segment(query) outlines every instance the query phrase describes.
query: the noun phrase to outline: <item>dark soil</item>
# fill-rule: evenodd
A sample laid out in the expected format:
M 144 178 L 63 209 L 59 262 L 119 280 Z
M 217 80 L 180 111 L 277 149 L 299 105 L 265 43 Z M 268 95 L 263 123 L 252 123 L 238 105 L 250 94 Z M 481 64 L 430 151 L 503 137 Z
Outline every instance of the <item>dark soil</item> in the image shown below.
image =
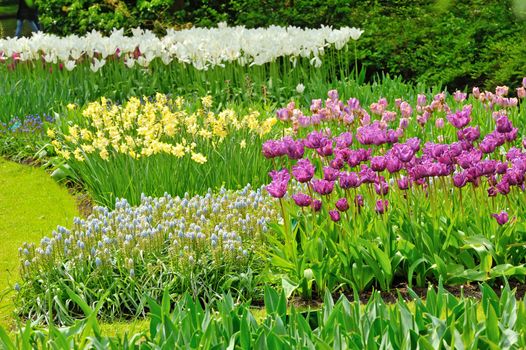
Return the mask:
M 397 303 L 399 296 L 404 300 L 409 301 L 414 300 L 409 287 L 404 283 L 400 283 L 389 291 L 379 291 L 373 290 L 361 292 L 358 297 L 361 303 L 367 303 L 373 294 L 379 292 L 385 303 Z M 476 284 L 466 284 L 460 285 L 444 286 L 444 289 L 456 297 L 462 296 L 475 299 L 481 299 L 481 294 L 480 287 Z M 289 301 L 298 308 L 320 308 L 323 303 L 322 298 L 314 298 L 311 300 L 306 300 L 296 296 Z M 526 293 L 526 284 L 515 281 L 508 282 L 511 290 L 515 289 L 515 296 L 517 300 L 523 299 Z M 429 288 L 425 287 L 412 287 L 411 290 L 420 298 L 425 300 Z M 348 291 L 341 293 L 333 293 L 332 297 L 335 301 L 343 294 L 350 302 L 355 300 L 353 293 Z M 501 292 L 501 286 L 492 286 L 495 293 L 500 296 Z M 433 289 L 437 289 L 437 285 L 433 285 Z

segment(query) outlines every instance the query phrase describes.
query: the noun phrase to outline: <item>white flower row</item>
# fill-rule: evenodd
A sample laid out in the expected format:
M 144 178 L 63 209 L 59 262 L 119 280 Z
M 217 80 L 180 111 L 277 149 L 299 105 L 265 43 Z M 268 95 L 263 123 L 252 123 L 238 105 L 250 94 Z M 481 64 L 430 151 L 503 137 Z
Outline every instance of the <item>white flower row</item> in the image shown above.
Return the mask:
M 363 32 L 361 29 L 344 27 L 340 29 L 325 27 L 318 29 L 306 29 L 294 27 L 283 27 L 273 26 L 266 28 L 248 29 L 242 26 L 229 27 L 221 23 L 216 29 L 195 28 L 177 31 L 169 29 L 166 36 L 159 38 L 150 31 L 139 28 L 132 30 L 132 36 L 125 36 L 123 30 L 113 30 L 110 36 L 104 36 L 95 30 L 81 37 L 74 35 L 63 37 L 39 32 L 28 38 L 14 38 L 0 39 L 0 61 L 12 58 L 22 61 L 38 60 L 43 58 L 47 62 L 62 63 L 67 70 L 73 70 L 81 58 L 89 58 L 92 70 L 96 71 L 104 65 L 109 56 L 121 57 L 129 68 L 137 64 L 146 68 L 154 58 L 160 58 L 165 65 L 173 61 L 192 65 L 201 70 L 216 66 L 222 66 L 226 63 L 237 63 L 243 65 L 260 65 L 274 61 L 280 57 L 288 57 L 294 64 L 298 57 L 310 58 L 310 63 L 318 67 L 322 63 L 321 58 L 326 48 L 333 46 L 339 51 L 352 39 L 357 41 Z

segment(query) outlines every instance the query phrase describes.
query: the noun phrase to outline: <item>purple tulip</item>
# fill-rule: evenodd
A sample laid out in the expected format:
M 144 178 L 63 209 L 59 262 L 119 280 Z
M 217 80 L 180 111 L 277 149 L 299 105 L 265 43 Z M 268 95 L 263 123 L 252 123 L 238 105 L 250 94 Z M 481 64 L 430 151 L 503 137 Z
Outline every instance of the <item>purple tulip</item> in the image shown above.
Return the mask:
M 290 175 L 287 169 L 283 169 L 279 171 L 274 170 L 269 173 L 269 176 L 273 179 L 270 185 L 266 185 L 266 189 L 270 195 L 276 198 L 282 198 L 286 194 L 289 180 L 290 180 Z
M 322 146 L 316 149 L 316 151 L 320 156 L 325 157 L 333 155 L 333 146 L 332 141 L 328 141 L 330 142 L 324 142 L 326 143 Z
M 408 177 L 402 176 L 401 178 L 397 180 L 397 184 L 399 189 L 401 190 L 405 190 L 409 189 L 410 185 L 410 181 Z
M 301 141 L 296 141 L 294 140 L 290 137 L 286 137 L 282 139 L 282 144 L 285 149 L 287 154 L 290 159 L 294 159 L 294 160 L 303 158 L 304 153 L 304 149 L 303 142 Z
M 349 132 L 345 132 L 334 138 L 335 142 L 336 140 L 336 147 L 339 148 L 347 148 L 352 145 L 353 139 L 353 135 Z
M 306 207 L 311 205 L 312 203 L 312 199 L 310 196 L 303 193 L 300 193 L 292 195 L 292 198 L 296 204 L 297 205 L 301 207 Z
M 290 175 L 288 171 L 288 169 L 281 169 L 280 171 L 274 170 L 270 171 L 269 174 L 273 181 L 279 181 L 288 182 L 290 179 Z
M 355 205 L 359 208 L 364 206 L 364 199 L 362 195 L 358 194 L 358 196 L 357 194 L 354 200 Z
M 356 110 L 360 109 L 360 103 L 358 99 L 356 98 L 350 98 L 347 102 L 347 104 L 351 110 Z
M 467 97 L 467 93 L 464 93 L 458 90 L 454 93 L 454 97 L 455 101 L 460 102 L 464 101 L 466 98 Z
M 442 129 L 444 126 L 444 119 L 442 118 L 437 118 L 435 121 L 435 127 L 439 129 Z
M 282 143 L 281 141 L 273 140 L 268 140 L 263 144 L 262 148 L 262 152 L 264 156 L 268 159 L 274 158 L 276 157 L 280 157 L 286 154 L 287 153 L 286 149 Z
M 335 204 L 337 209 L 343 212 L 347 211 L 349 208 L 349 204 L 346 198 L 340 198 Z
M 378 195 L 383 195 L 383 196 L 387 195 L 389 191 L 389 187 L 388 183 L 384 180 L 380 181 L 378 181 L 374 183 L 375 190 Z
M 488 188 L 487 193 L 488 191 L 488 197 L 493 197 L 497 196 L 498 192 L 498 191 L 495 187 L 491 186 L 493 187 Z
M 288 109 L 286 108 L 280 108 L 282 109 L 278 109 L 276 113 L 277 114 L 277 118 L 282 121 L 286 121 L 290 120 L 291 116 L 292 116 Z
M 330 210 L 329 213 L 329 215 L 332 221 L 336 222 L 340 221 L 340 212 L 337 210 Z
M 374 183 L 377 177 L 377 174 L 370 168 L 366 165 L 362 164 L 361 167 L 360 173 L 359 173 L 361 180 L 362 183 Z
M 313 190 L 321 195 L 328 195 L 333 192 L 334 187 L 334 183 L 333 181 L 321 180 L 316 180 L 312 182 L 312 184 Z
M 409 119 L 407 118 L 401 118 L 399 122 L 399 128 L 404 129 L 406 129 L 408 127 L 409 123 Z
M 515 160 L 513 159 L 521 158 L 523 154 L 522 153 L 519 148 L 513 147 L 511 148 L 510 148 L 506 154 L 506 159 L 510 161 Z
M 371 159 L 371 167 L 374 171 L 379 172 L 380 172 L 386 169 L 387 161 L 385 157 L 383 156 L 376 156 Z
M 507 173 L 504 175 L 503 179 L 507 179 L 505 180 L 511 185 L 515 186 L 519 186 L 523 184 L 524 182 L 524 172 L 522 169 L 518 169 L 514 167 L 508 169 Z
M 323 134 L 323 132 L 319 131 L 313 131 L 305 138 L 304 143 L 305 147 L 312 149 L 316 149 L 323 146 L 327 140 L 327 139 Z
M 467 105 L 461 110 L 463 111 L 458 111 L 454 114 L 449 114 L 447 115 L 447 119 L 455 128 L 459 129 L 463 128 L 467 125 L 468 125 L 471 120 L 471 109 L 472 109 L 471 105 Z
M 337 101 L 339 99 L 339 95 L 337 90 L 332 90 L 328 91 L 328 96 L 331 101 Z
M 288 183 L 284 181 L 272 181 L 268 186 L 267 184 L 266 189 L 271 196 L 277 198 L 283 198 L 287 191 L 287 187 Z
M 386 159 L 386 168 L 390 174 L 395 173 L 401 170 L 403 166 L 403 165 L 400 160 L 396 157 L 391 155 L 389 155 L 385 157 Z
M 500 194 L 505 195 L 509 194 L 510 190 L 510 184 L 504 179 L 500 181 L 496 186 L 497 189 Z
M 388 207 L 388 200 L 377 200 L 375 207 L 375 211 L 379 214 L 383 214 L 387 211 Z
M 361 182 L 358 175 L 354 172 L 344 173 L 343 171 L 341 174 L 340 172 L 339 183 L 341 188 L 344 189 L 356 188 L 360 186 Z
M 496 120 L 496 130 L 500 133 L 507 133 L 512 131 L 513 127 L 512 123 L 511 122 L 506 115 L 500 115 Z
M 462 172 L 454 175 L 453 176 L 453 182 L 455 187 L 460 188 L 464 187 L 467 184 L 468 180 L 466 174 L 467 173 Z
M 474 142 L 476 140 L 480 137 L 480 130 L 478 126 L 474 127 L 468 127 L 457 131 L 457 135 L 458 139 L 462 141 L 463 140 L 470 142 Z
M 292 173 L 295 178 L 301 183 L 304 183 L 310 181 L 313 177 L 315 172 L 315 168 L 307 157 L 303 159 L 300 159 L 292 168 Z
M 311 206 L 315 212 L 316 212 L 320 211 L 322 206 L 322 202 L 319 200 L 318 199 L 314 199 L 312 202 Z
M 397 143 L 393 146 L 392 151 L 393 153 L 401 162 L 406 163 L 410 161 L 414 156 L 415 152 L 409 145 Z
M 498 214 L 491 214 L 496 220 L 499 225 L 503 225 L 507 223 L 509 219 L 508 213 L 506 211 L 502 211 Z
M 486 176 L 493 175 L 496 171 L 497 165 L 497 161 L 495 160 L 484 160 L 475 165 L 477 166 L 476 167 L 480 169 L 481 174 Z
M 322 100 L 320 99 L 315 99 L 311 101 L 310 111 L 314 113 L 315 113 L 320 109 L 322 108 Z
M 479 147 L 480 151 L 481 151 L 486 154 L 493 153 L 498 146 L 498 142 L 492 134 L 489 134 L 484 137 L 484 139 L 480 142 Z
M 417 105 L 420 106 L 425 106 L 426 104 L 426 95 L 420 94 L 418 94 L 417 97 Z
M 508 164 L 504 162 L 498 162 L 496 166 L 496 173 L 499 174 L 505 174 L 508 168 Z
M 339 175 L 339 171 L 338 170 L 331 167 L 324 167 L 323 170 L 324 177 L 323 178 L 328 181 L 335 181 L 337 180 Z
M 504 137 L 507 142 L 511 142 L 515 140 L 517 138 L 518 134 L 518 128 L 511 128 L 513 129 L 509 132 L 504 134 Z
M 420 145 L 421 141 L 418 137 L 414 137 L 407 140 L 406 143 L 414 152 L 418 152 L 420 149 Z
M 329 163 L 330 167 L 334 169 L 340 170 L 341 169 L 345 166 L 346 163 L 344 158 L 342 155 L 338 154 L 336 154 L 335 158 L 332 159 Z

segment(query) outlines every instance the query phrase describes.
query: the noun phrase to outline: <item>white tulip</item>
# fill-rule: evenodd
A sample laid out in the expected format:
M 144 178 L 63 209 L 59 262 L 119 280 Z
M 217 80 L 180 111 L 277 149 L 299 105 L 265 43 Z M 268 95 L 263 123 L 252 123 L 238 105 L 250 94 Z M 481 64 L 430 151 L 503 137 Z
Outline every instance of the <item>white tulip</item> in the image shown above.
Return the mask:
M 75 67 L 70 61 L 78 61 L 83 57 L 91 60 L 98 56 L 104 59 L 117 53 L 121 57 L 127 57 L 125 64 L 129 67 L 133 67 L 135 63 L 146 66 L 156 58 L 160 58 L 165 65 L 173 61 L 190 64 L 201 70 L 216 66 L 223 67 L 227 62 L 243 65 L 262 65 L 276 60 L 281 57 L 288 57 L 295 67 L 298 57 L 308 58 L 312 65 L 319 67 L 322 63 L 321 57 L 327 47 L 334 47 L 338 50 L 343 48 L 351 40 L 358 40 L 363 31 L 357 28 L 347 28 L 333 29 L 327 26 L 317 29 L 304 29 L 292 26 L 288 27 L 271 26 L 267 28 L 248 29 L 243 26 L 230 27 L 225 23 L 219 23 L 217 29 L 195 28 L 178 31 L 168 28 L 167 35 L 161 38 L 156 37 L 151 31 L 138 28 L 132 29 L 132 36 L 124 36 L 123 30 L 115 30 L 107 37 L 94 30 L 81 37 L 72 34 L 62 38 L 52 34 L 38 33 L 29 38 L 14 38 L 0 39 L 0 50 L 6 58 L 16 53 L 21 61 L 38 60 L 42 58 L 48 62 L 62 62 L 71 67 Z M 103 64 L 97 59 L 90 67 L 97 72 Z M 137 56 L 137 48 L 141 55 Z
M 302 94 L 304 92 L 305 88 L 305 86 L 301 83 L 299 83 L 296 87 L 296 91 L 300 94 Z

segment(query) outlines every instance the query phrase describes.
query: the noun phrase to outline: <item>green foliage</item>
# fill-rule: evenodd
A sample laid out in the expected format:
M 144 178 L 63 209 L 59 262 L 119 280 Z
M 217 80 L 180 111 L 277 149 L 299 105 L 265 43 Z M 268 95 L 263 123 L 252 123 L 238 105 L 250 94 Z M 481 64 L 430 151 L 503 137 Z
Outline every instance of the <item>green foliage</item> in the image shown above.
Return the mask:
M 0 98 L 2 102 L 2 110 L 0 114 L 0 122 L 7 122 L 16 115 L 22 115 L 61 112 L 66 104 L 75 103 L 81 106 L 103 97 L 121 103 L 131 97 L 154 96 L 157 92 L 193 98 L 210 94 L 220 106 L 233 103 L 246 107 L 259 103 L 264 105 L 285 104 L 293 97 L 299 96 L 295 88 L 300 82 L 306 86 L 305 97 L 322 95 L 332 86 L 337 84 L 342 87 L 348 86 L 354 64 L 348 60 L 345 47 L 343 50 L 326 49 L 321 68 L 317 68 L 309 63 L 309 58 L 298 58 L 296 66 L 288 59 L 280 59 L 264 65 L 244 66 L 237 63 L 228 63 L 223 67 L 217 66 L 202 71 L 190 65 L 174 61 L 167 65 L 162 62 L 160 58 L 154 59 L 146 69 L 137 65 L 128 69 L 122 60 L 108 61 L 97 73 L 91 72 L 89 60 L 81 61 L 71 73 L 57 64 L 42 64 L 36 61 L 18 65 L 14 70 L 6 65 L 0 65 L 0 74 L 6 78 L 0 86 Z M 28 94 L 27 90 L 36 92 Z M 353 82 L 353 88 L 358 86 Z
M 246 304 L 236 304 L 229 293 L 212 304 L 204 305 L 187 295 L 175 302 L 165 290 L 160 304 L 148 297 L 151 318 L 149 331 L 130 335 L 126 334 L 114 337 L 103 336 L 95 316 L 104 300 L 100 301 L 92 310 L 73 294 L 72 299 L 83 307 L 86 318 L 67 328 L 58 328 L 51 324 L 47 330 L 32 326 L 29 322 L 20 325 L 14 340 L 10 339 L 4 330 L 0 328 L 0 345 L 9 350 L 19 348 L 61 349 L 90 347 L 116 349 L 190 349 L 213 348 L 219 349 L 236 348 L 296 348 L 319 349 L 343 348 L 358 349 L 376 349 L 388 346 L 395 349 L 417 348 L 430 349 L 456 348 L 473 349 L 519 349 L 526 346 L 526 302 L 516 300 L 514 292 L 507 286 L 501 290 L 500 297 L 486 285 L 480 285 L 481 297 L 479 302 L 463 296 L 456 298 L 440 286 L 436 289 L 429 288 L 425 301 L 409 290 L 414 300 L 409 304 L 400 297 L 393 305 L 386 304 L 378 293 L 374 293 L 366 304 L 351 302 L 343 296 L 336 301 L 327 293 L 324 298 L 324 304 L 320 310 L 302 312 L 292 305 L 288 311 L 286 297 L 269 288 L 265 289 L 266 316 L 260 321 Z

